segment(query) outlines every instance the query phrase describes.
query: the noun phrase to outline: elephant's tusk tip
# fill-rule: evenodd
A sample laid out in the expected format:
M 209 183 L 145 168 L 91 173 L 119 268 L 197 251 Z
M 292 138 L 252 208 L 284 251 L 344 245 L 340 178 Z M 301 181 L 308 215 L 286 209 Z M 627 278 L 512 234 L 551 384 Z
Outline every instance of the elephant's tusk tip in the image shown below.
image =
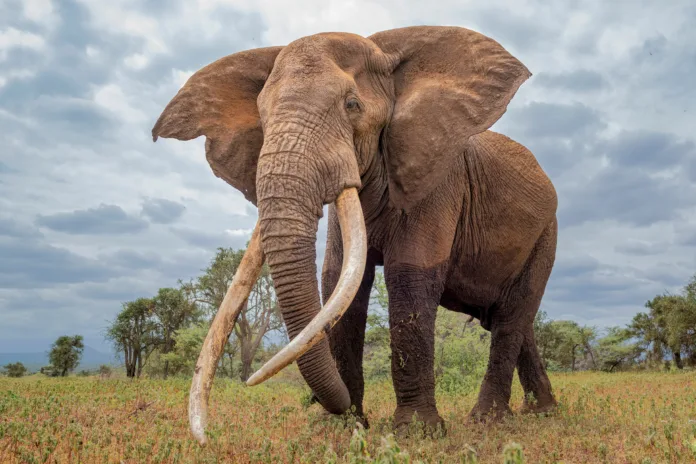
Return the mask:
M 198 420 L 192 420 L 190 429 L 192 434 L 201 446 L 205 446 L 207 444 L 207 440 L 205 434 L 204 427 L 199 417 Z
M 259 371 L 257 371 L 247 379 L 246 384 L 246 385 L 250 387 L 258 385 L 263 382 L 264 379 L 261 376 Z

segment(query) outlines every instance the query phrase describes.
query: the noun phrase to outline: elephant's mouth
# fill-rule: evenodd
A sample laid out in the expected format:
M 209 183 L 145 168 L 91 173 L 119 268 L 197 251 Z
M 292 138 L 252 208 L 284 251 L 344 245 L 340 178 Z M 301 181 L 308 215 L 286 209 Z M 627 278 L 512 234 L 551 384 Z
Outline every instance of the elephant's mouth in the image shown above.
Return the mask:
M 324 306 L 309 324 L 279 352 L 247 380 L 247 385 L 252 386 L 262 383 L 296 360 L 324 338 L 349 307 L 361 283 L 366 261 L 367 242 L 364 217 L 356 188 L 346 188 L 338 197 L 335 202 L 340 224 L 344 256 L 339 280 L 333 293 Z M 237 318 L 259 275 L 265 258 L 261 245 L 259 226 L 257 222 L 248 248 L 206 337 L 196 365 L 189 396 L 189 420 L 192 433 L 202 445 L 206 442 L 205 432 L 209 397 L 217 365 Z

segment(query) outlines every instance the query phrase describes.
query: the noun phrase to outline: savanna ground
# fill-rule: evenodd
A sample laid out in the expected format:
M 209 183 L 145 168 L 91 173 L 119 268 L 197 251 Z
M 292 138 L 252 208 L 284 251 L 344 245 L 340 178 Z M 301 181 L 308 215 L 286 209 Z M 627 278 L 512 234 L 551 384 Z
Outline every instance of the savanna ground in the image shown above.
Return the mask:
M 463 419 L 474 404 L 477 392 L 438 395 L 439 410 L 447 422 L 448 432 L 444 438 L 390 438 L 389 421 L 396 403 L 390 382 L 368 384 L 365 403 L 371 427 L 365 432 L 344 426 L 339 419 L 324 417 L 318 404 L 307 406 L 307 389 L 294 381 L 275 381 L 251 389 L 236 381 L 217 379 L 211 398 L 210 444 L 202 449 L 189 435 L 186 409 L 189 383 L 186 379 L 152 380 L 101 379 L 94 377 L 47 378 L 39 375 L 18 379 L 0 378 L 0 463 L 88 463 L 347 462 L 500 462 L 629 463 L 696 462 L 696 372 L 580 373 L 551 375 L 551 379 L 561 407 L 553 416 L 515 416 L 496 426 L 466 425 Z M 513 410 L 520 407 L 523 395 L 517 380 L 513 394 Z

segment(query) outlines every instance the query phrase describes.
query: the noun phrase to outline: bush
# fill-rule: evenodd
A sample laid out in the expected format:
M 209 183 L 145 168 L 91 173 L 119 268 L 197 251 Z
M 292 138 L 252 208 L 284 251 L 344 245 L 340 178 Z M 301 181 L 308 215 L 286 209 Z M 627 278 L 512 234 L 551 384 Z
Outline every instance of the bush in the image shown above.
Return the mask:
M 110 366 L 102 364 L 100 366 L 98 371 L 101 378 L 107 378 L 111 377 L 112 373 L 112 369 Z
M 27 374 L 27 368 L 20 361 L 15 363 L 10 363 L 4 366 L 3 369 L 6 375 L 9 377 L 17 378 L 22 377 Z

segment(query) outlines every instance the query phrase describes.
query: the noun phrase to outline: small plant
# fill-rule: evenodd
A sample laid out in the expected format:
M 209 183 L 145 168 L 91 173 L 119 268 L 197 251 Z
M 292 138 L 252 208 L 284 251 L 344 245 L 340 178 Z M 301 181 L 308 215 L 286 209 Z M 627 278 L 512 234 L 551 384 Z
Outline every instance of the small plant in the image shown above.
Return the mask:
M 524 464 L 524 456 L 522 447 L 519 443 L 512 442 L 505 446 L 503 452 L 504 464 Z

